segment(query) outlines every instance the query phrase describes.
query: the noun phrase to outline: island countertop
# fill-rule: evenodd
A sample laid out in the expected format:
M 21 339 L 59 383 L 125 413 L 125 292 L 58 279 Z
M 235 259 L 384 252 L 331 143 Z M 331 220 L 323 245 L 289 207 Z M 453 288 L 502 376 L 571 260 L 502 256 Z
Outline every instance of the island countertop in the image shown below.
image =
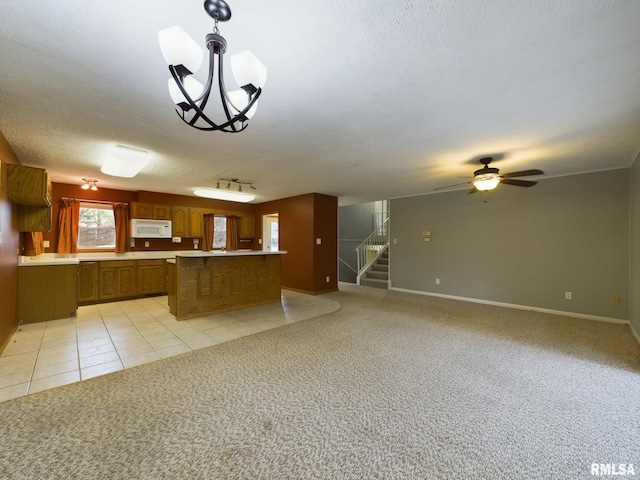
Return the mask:
M 211 251 L 185 251 L 177 252 L 176 256 L 193 258 L 194 257 L 224 257 L 237 256 L 260 255 L 278 255 L 285 254 L 288 252 L 280 250 L 276 251 L 250 250 L 242 250 L 226 251 L 215 250 Z
M 229 251 L 224 251 L 216 250 L 207 252 L 199 250 L 187 251 L 140 251 L 118 254 L 111 252 L 94 252 L 70 254 L 46 253 L 35 256 L 18 256 L 18 266 L 36 266 L 77 264 L 86 261 L 138 260 L 161 259 L 175 259 L 176 256 L 191 257 L 226 256 L 259 255 L 284 254 L 288 252 L 284 251 L 241 250 Z

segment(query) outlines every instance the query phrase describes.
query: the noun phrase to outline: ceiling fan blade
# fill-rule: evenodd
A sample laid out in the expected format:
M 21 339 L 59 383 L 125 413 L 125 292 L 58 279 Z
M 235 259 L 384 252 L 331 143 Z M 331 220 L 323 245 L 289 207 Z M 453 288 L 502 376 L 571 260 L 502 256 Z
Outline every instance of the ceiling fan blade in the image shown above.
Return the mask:
M 471 182 L 472 181 L 467 181 L 469 182 L 466 182 L 450 185 L 442 187 L 434 188 L 434 190 L 438 190 L 450 188 L 462 185 L 470 184 Z
M 526 180 L 512 179 L 504 179 L 504 178 L 499 182 L 504 184 L 522 187 L 531 187 L 537 184 L 539 182 Z
M 474 186 L 469 192 L 468 190 L 468 194 L 470 194 L 477 193 L 478 191 L 476 187 Z
M 502 178 L 509 178 L 525 176 L 537 175 L 541 175 L 545 173 L 544 172 L 538 169 L 531 169 L 529 170 L 521 171 L 502 174 Z

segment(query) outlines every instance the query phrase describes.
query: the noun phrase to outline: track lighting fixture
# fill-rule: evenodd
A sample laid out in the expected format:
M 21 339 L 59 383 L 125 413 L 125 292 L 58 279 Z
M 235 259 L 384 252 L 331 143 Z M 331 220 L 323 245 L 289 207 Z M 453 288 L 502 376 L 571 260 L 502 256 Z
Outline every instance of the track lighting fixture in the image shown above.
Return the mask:
M 216 188 L 201 188 L 194 191 L 194 195 L 203 197 L 224 200 L 240 202 L 250 202 L 255 199 L 255 195 L 249 193 L 243 192 L 242 187 L 244 185 L 248 185 L 252 190 L 256 190 L 256 188 L 253 184 L 253 182 L 241 181 L 236 178 L 221 178 L 216 181 Z M 237 192 L 230 189 L 232 183 L 239 186 Z M 220 189 L 220 182 L 227 182 L 226 189 Z

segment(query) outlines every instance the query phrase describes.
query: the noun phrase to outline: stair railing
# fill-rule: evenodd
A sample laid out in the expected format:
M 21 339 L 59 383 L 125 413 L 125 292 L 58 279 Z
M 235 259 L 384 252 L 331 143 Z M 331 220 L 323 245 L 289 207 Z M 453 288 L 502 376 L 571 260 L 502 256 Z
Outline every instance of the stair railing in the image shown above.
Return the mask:
M 389 217 L 377 225 L 373 232 L 356 248 L 357 266 L 357 277 L 356 282 L 360 285 L 360 278 L 364 273 L 377 259 L 389 245 L 388 227 Z

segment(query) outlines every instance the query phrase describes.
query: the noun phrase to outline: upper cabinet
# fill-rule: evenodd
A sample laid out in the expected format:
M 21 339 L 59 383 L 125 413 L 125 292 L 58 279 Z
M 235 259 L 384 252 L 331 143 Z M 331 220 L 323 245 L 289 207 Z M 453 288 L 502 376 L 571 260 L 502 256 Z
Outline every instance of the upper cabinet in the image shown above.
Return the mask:
M 7 169 L 8 197 L 19 205 L 42 207 L 47 207 L 51 206 L 52 187 L 47 173 L 45 169 L 8 164 Z
M 172 220 L 171 205 L 163 205 L 146 203 L 136 202 L 131 202 L 131 218 L 138 219 Z
M 252 213 L 242 213 L 240 218 L 239 227 L 239 239 L 251 239 L 255 238 L 255 215 Z
M 52 194 L 51 182 L 45 169 L 7 164 L 7 196 L 18 205 L 18 231 L 23 232 L 47 232 L 51 230 L 52 218 L 51 200 Z
M 172 210 L 172 237 L 202 238 L 204 236 L 203 217 L 203 209 L 183 206 L 174 206 Z

